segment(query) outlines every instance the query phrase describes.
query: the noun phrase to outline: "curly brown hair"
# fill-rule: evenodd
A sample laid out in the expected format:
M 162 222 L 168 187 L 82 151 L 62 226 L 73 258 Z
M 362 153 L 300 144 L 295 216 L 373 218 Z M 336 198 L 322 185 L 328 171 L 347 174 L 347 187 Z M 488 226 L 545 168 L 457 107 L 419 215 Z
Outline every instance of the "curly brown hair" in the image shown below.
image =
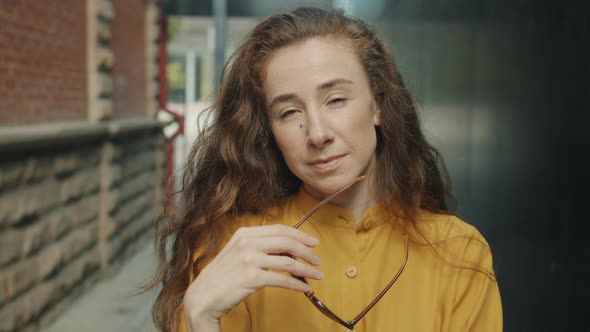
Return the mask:
M 156 326 L 163 331 L 176 331 L 183 298 L 190 281 L 190 275 L 197 276 L 204 263 L 211 259 L 220 245 L 220 235 L 225 223 L 232 217 L 249 212 L 259 213 L 281 204 L 300 187 L 301 181 L 291 173 L 275 143 L 267 114 L 263 89 L 264 65 L 269 56 L 279 48 L 320 36 L 344 37 L 351 41 L 369 78 L 371 88 L 381 112 L 381 125 L 377 127 L 376 170 L 376 184 L 379 191 L 395 198 L 403 218 L 411 226 L 420 208 L 439 213 L 451 213 L 448 203 L 452 201 L 447 172 L 438 152 L 425 139 L 420 126 L 416 105 L 406 87 L 390 53 L 370 26 L 337 10 L 326 10 L 306 7 L 270 17 L 258 24 L 226 65 L 216 100 L 211 109 L 215 116 L 211 125 L 201 132 L 189 155 L 183 179 L 180 199 L 174 213 L 164 213 L 156 224 L 156 237 L 160 264 L 153 284 L 161 284 L 162 288 L 153 308 L 153 316 Z M 167 254 L 167 241 L 173 238 L 170 258 Z M 197 247 L 202 248 L 194 258 Z

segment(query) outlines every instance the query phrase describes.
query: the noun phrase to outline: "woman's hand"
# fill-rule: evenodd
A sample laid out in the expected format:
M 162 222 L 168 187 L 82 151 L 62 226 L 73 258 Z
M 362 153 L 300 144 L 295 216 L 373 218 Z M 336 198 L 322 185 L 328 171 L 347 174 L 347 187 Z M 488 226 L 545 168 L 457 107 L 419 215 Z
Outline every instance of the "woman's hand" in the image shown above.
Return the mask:
M 195 332 L 205 330 L 198 328 L 207 326 L 213 330 L 219 330 L 219 319 L 237 305 L 249 295 L 266 286 L 280 287 L 303 292 L 310 290 L 310 286 L 288 274 L 278 272 L 287 272 L 297 276 L 314 279 L 321 279 L 324 275 L 320 271 L 294 259 L 280 254 L 287 253 L 294 257 L 302 259 L 313 265 L 319 265 L 319 258 L 310 250 L 320 242 L 310 235 L 299 230 L 283 225 L 267 225 L 262 226 L 240 228 L 235 232 L 230 240 L 221 251 L 201 272 L 189 287 L 184 298 L 184 307 L 188 329 Z

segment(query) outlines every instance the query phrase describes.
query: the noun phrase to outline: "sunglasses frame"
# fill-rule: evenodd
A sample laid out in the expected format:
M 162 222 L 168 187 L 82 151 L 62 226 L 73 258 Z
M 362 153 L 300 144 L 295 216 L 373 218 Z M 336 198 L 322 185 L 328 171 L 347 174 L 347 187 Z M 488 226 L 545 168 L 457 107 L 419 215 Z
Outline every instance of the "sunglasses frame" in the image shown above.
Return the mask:
M 405 268 L 408 260 L 409 244 L 407 235 L 404 235 L 405 243 L 405 251 L 404 260 L 399 270 L 388 284 L 367 307 L 352 320 L 346 321 L 342 319 L 332 311 L 321 301 L 316 297 L 313 290 L 304 293 L 305 295 L 320 312 L 330 319 L 336 322 L 350 330 L 353 330 L 354 326 L 366 315 L 387 292 L 397 280 Z M 292 227 L 297 229 L 306 221 L 318 210 L 339 194 L 365 178 L 365 175 L 354 179 L 351 183 L 328 196 L 315 206 Z M 303 277 L 292 275 L 291 276 L 307 284 L 308 284 L 307 280 Z M 285 255 L 294 259 L 296 258 L 291 255 L 286 254 Z

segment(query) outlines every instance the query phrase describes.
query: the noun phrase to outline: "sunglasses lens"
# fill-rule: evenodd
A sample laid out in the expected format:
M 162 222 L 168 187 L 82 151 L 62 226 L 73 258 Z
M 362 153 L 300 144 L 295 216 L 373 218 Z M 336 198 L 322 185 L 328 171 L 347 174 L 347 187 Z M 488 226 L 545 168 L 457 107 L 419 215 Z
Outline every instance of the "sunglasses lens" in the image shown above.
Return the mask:
M 330 310 L 326 307 L 323 304 L 320 300 L 314 297 L 309 299 L 315 307 L 326 316 L 332 320 L 348 328 L 348 329 L 352 329 L 352 325 L 346 322 L 337 316 Z

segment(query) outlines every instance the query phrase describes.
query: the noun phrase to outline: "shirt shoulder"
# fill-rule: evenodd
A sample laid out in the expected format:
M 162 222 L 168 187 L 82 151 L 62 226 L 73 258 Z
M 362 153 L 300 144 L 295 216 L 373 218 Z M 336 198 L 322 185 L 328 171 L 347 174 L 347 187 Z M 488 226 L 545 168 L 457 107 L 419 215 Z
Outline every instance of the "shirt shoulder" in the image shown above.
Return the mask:
M 477 228 L 454 215 L 448 214 L 435 213 L 425 210 L 421 210 L 418 217 L 417 223 L 418 227 L 422 230 L 434 241 L 443 241 L 451 239 L 464 237 L 474 238 L 485 243 L 488 246 L 487 242 L 481 233 L 477 229 Z
M 439 258 L 456 265 L 472 270 L 478 271 L 495 281 L 495 276 L 493 270 L 493 261 L 491 248 L 488 242 L 476 227 L 466 222 L 454 215 L 440 214 L 427 211 L 421 211 L 418 219 L 417 226 L 422 235 L 415 236 L 422 245 L 432 246 Z
M 223 221 L 222 232 L 222 242 L 224 243 L 228 241 L 238 229 L 248 227 L 255 227 L 269 224 L 286 223 L 285 220 L 285 216 L 292 206 L 291 200 L 288 200 L 278 207 L 273 207 L 259 213 L 255 213 L 249 212 L 234 216 L 228 217 Z

